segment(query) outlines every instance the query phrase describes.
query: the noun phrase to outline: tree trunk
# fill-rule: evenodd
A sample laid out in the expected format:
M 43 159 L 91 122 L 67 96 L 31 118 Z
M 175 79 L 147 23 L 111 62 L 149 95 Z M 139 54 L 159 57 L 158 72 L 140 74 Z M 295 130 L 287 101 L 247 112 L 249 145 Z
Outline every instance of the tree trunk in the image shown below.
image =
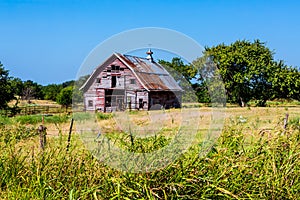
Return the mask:
M 240 103 L 239 103 L 241 107 L 245 107 L 246 106 L 246 102 L 244 101 L 242 97 L 239 97 L 240 101 Z

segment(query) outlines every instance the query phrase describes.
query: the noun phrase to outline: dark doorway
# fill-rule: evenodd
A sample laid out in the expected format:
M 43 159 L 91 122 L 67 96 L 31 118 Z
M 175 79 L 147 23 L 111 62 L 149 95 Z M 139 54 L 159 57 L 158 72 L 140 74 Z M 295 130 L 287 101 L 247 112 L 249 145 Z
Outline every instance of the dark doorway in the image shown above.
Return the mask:
M 139 99 L 139 109 L 142 109 L 143 107 L 143 99 Z
M 112 76 L 112 82 L 110 83 L 112 83 L 111 87 L 113 88 L 116 87 L 116 79 L 117 77 L 116 76 Z
M 124 98 L 122 97 L 120 98 L 119 96 L 117 99 L 117 109 L 120 110 L 118 111 L 123 110 Z

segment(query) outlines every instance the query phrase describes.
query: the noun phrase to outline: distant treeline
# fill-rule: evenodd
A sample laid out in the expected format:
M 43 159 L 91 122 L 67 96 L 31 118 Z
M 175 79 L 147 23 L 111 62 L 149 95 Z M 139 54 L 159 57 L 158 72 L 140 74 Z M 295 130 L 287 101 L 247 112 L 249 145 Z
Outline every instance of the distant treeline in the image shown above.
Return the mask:
M 29 105 L 33 99 L 38 100 L 51 100 L 56 102 L 63 106 L 67 109 L 72 103 L 72 98 L 75 90 L 77 99 L 81 100 L 82 96 L 78 87 L 79 84 L 83 84 L 87 77 L 88 76 L 81 78 L 76 85 L 74 80 L 68 81 L 58 84 L 51 84 L 44 86 L 31 80 L 24 81 L 19 78 L 9 76 L 9 71 L 4 68 L 0 61 L 0 95 L 1 99 L 0 104 L 0 111 L 3 110 L 0 114 L 7 113 L 8 110 L 12 115 L 16 114 L 20 111 L 19 106 L 20 100 L 25 100 Z M 13 105 L 9 105 L 7 104 L 13 100 L 15 100 Z
M 298 67 L 288 66 L 282 60 L 278 61 L 274 60 L 274 52 L 269 49 L 264 43 L 258 40 L 252 42 L 244 40 L 239 40 L 229 45 L 221 44 L 211 47 L 206 47 L 201 57 L 188 64 L 184 63 L 181 58 L 173 58 L 171 62 L 162 60 L 157 61 L 162 65 L 165 66 L 182 88 L 184 90 L 183 99 L 184 102 L 193 102 L 210 103 L 213 98 L 226 102 L 235 103 L 245 107 L 249 101 L 256 101 L 258 106 L 265 106 L 268 100 L 281 99 L 287 99 L 300 101 L 300 72 Z M 72 97 L 76 96 L 76 101 L 81 102 L 83 97 L 79 87 L 87 80 L 88 76 L 83 76 L 76 82 L 73 80 L 64 82 L 60 84 L 51 84 L 44 86 L 30 80 L 23 81 L 19 78 L 9 76 L 9 73 L 0 62 L 0 110 L 12 109 L 16 108 L 19 100 L 27 100 L 29 104 L 32 99 L 50 100 L 55 101 L 66 108 L 72 104 Z M 218 76 L 222 82 L 223 90 L 219 90 L 221 86 L 213 80 Z M 14 99 L 17 100 L 16 104 L 13 108 L 8 106 L 8 102 Z
M 14 88 L 15 95 L 20 99 L 29 101 L 33 99 L 45 100 L 49 100 L 56 101 L 58 95 L 62 89 L 69 87 L 73 87 L 75 82 L 74 80 L 68 81 L 58 84 L 51 84 L 44 86 L 38 83 L 34 82 L 30 80 L 22 81 L 21 79 L 17 78 L 12 78 L 10 81 L 11 83 Z

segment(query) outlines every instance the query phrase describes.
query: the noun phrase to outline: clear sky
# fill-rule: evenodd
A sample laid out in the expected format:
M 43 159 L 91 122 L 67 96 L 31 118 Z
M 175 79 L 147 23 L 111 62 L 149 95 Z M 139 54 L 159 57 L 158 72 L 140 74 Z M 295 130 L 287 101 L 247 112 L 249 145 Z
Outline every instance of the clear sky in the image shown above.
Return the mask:
M 159 0 L 109 1 L 75 0 L 71 1 L 55 0 L 14 0 L 0 1 L 0 60 L 4 67 L 9 70 L 11 75 L 25 80 L 29 79 L 44 85 L 51 83 L 61 83 L 65 81 L 74 79 L 81 64 L 92 49 L 111 36 L 130 29 L 146 27 L 159 27 L 171 29 L 181 32 L 191 37 L 204 46 L 210 46 L 222 43 L 229 44 L 239 39 L 246 39 L 252 41 L 256 39 L 266 42 L 268 47 L 275 52 L 275 60 L 283 60 L 289 65 L 300 66 L 300 1 L 278 0 L 238 0 L 234 1 L 226 0 L 193 0 Z

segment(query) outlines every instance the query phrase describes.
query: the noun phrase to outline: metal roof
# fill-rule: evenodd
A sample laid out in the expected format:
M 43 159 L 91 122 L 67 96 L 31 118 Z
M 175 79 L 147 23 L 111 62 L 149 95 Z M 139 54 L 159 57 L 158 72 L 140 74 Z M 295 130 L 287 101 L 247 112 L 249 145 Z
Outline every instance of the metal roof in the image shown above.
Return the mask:
M 118 54 L 132 69 L 136 75 L 142 83 L 146 88 L 146 89 L 154 91 L 167 91 L 165 90 L 174 91 L 183 91 L 174 79 L 168 72 L 165 68 L 154 61 L 148 60 L 148 59 L 135 56 Z
M 118 58 L 126 65 L 129 67 L 136 76 L 141 83 L 145 88 L 146 90 L 151 91 L 183 91 L 174 79 L 168 72 L 164 67 L 152 60 L 148 60 L 148 59 L 135 56 L 127 55 L 123 55 L 119 53 L 115 53 L 109 57 L 105 62 L 97 67 L 86 82 L 80 89 L 84 90 L 90 86 L 93 80 L 97 75 L 99 73 L 103 70 L 106 65 L 110 63 L 113 59 Z

